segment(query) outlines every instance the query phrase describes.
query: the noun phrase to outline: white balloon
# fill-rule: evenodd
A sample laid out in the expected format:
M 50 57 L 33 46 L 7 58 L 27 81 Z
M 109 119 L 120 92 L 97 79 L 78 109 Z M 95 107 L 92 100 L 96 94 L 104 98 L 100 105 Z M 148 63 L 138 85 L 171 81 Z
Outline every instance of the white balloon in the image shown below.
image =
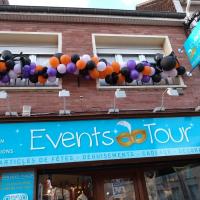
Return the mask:
M 11 79 L 16 79 L 17 78 L 17 74 L 13 71 L 15 70 L 10 70 L 8 74 Z
M 161 74 L 161 76 L 163 79 L 167 79 L 169 76 L 167 72 L 165 71 L 164 70 Z
M 81 60 L 85 61 L 86 63 L 91 60 L 91 59 L 90 55 L 86 54 L 84 54 L 81 58 Z
M 176 69 L 171 69 L 173 70 L 168 71 L 169 76 L 172 77 L 176 77 L 178 73 Z
M 61 74 L 62 74 L 66 73 L 66 69 L 67 69 L 65 65 L 63 64 L 59 64 L 57 68 L 57 71 Z
M 14 69 L 13 69 L 16 74 L 22 73 L 21 72 L 21 65 L 19 64 L 15 64 Z
M 106 68 L 106 64 L 103 62 L 99 62 L 97 65 L 97 70 L 100 71 L 104 71 Z
M 149 76 L 153 76 L 155 73 L 155 68 L 153 67 L 151 67 L 151 72 Z
M 127 67 L 127 62 L 123 61 L 125 62 L 120 62 L 120 68 Z
M 141 81 L 143 77 L 143 75 L 144 74 L 140 73 L 139 74 L 137 81 Z
M 50 76 L 49 78 L 48 76 L 48 81 L 51 82 L 55 82 L 56 80 L 56 76 Z

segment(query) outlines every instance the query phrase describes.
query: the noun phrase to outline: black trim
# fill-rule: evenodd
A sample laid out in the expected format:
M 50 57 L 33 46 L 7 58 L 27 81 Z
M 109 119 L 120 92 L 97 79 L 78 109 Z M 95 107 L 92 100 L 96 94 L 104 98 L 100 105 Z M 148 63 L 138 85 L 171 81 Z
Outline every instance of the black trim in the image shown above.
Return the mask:
M 186 15 L 183 13 L 162 12 L 148 11 L 126 10 L 108 9 L 85 8 L 80 8 L 62 7 L 58 7 L 30 6 L 26 6 L 6 5 L 1 5 L 0 8 L 0 12 L 13 12 L 32 13 L 38 13 L 57 14 L 70 14 L 89 15 L 100 15 L 119 16 L 139 17 L 145 17 L 156 18 L 154 17 L 161 18 L 169 18 L 184 19 Z

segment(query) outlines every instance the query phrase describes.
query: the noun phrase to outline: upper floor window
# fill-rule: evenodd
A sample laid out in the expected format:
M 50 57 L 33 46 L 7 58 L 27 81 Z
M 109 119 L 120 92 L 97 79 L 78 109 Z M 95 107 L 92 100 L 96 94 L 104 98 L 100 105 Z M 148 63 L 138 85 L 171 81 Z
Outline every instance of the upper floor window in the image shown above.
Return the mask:
M 152 67 L 156 65 L 154 58 L 157 53 L 161 54 L 165 56 L 170 54 L 172 52 L 172 48 L 168 36 L 158 36 L 136 35 L 122 35 L 100 34 L 92 34 L 93 44 L 93 48 L 94 54 L 96 54 L 101 58 L 106 59 L 108 63 L 112 63 L 113 61 L 117 61 L 120 65 L 121 69 L 122 68 L 127 65 L 128 60 L 133 60 L 137 63 L 144 61 L 151 63 Z M 99 79 L 97 83 L 98 88 L 140 88 L 159 87 L 157 88 L 164 87 L 186 87 L 181 77 L 179 76 L 171 77 L 163 76 L 160 82 L 154 82 L 152 78 L 148 78 L 148 80 L 144 80 L 145 77 L 140 74 L 139 78 L 128 81 L 112 86 L 105 81 L 105 79 Z
M 62 37 L 61 33 L 54 33 L 32 32 L 0 32 L 0 54 L 5 50 L 11 51 L 13 55 L 17 55 L 22 52 L 25 56 L 29 57 L 31 61 L 37 64 L 37 65 L 48 66 L 48 61 L 50 56 L 51 56 L 57 52 L 62 52 Z M 4 81 L 0 81 L 0 87 L 3 87 L 4 89 L 21 88 L 26 88 L 30 89 L 37 88 L 61 88 L 61 83 L 58 78 L 53 81 L 49 81 L 48 79 L 44 85 L 37 83 L 33 83 L 28 79 L 18 76 L 12 76 L 12 73 L 8 82 Z

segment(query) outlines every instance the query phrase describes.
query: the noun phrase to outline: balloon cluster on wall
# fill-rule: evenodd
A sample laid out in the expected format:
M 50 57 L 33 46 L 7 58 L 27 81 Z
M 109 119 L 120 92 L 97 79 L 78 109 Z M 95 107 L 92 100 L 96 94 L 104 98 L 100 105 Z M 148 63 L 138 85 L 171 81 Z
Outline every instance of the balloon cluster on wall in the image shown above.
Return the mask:
M 126 83 L 130 83 L 134 80 L 138 80 L 142 82 L 147 83 L 152 80 L 152 81 L 157 83 L 161 81 L 162 78 L 173 77 L 179 75 L 183 75 L 185 72 L 185 68 L 180 65 L 174 53 L 172 53 L 168 56 L 163 57 L 161 54 L 156 54 L 154 58 L 155 62 L 152 64 L 145 60 L 140 62 L 131 59 L 127 62 L 121 63 L 114 61 L 110 63 L 105 59 L 100 59 L 96 56 L 91 57 L 86 54 L 82 56 L 75 54 L 71 56 L 61 53 L 57 53 L 49 59 L 49 63 L 46 67 L 32 62 L 29 58 L 21 53 L 14 56 L 10 51 L 6 50 L 2 52 L 0 63 L 0 81 L 3 83 L 8 83 L 12 79 L 20 78 L 29 79 L 30 82 L 35 83 L 45 84 L 47 80 L 50 82 L 55 82 L 56 78 L 60 78 L 68 74 L 82 75 L 86 79 L 105 79 L 106 83 L 110 85 L 122 84 Z

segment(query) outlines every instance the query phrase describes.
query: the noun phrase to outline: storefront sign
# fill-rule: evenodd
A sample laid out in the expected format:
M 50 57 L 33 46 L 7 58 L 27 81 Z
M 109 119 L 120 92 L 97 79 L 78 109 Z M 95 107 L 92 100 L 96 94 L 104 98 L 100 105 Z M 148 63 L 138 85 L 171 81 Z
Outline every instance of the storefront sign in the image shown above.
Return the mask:
M 0 124 L 0 167 L 44 164 L 76 162 L 104 160 L 138 158 L 165 156 L 200 154 L 200 142 L 199 138 L 200 126 L 200 117 L 175 117 L 173 118 L 155 118 L 133 119 L 123 119 L 91 120 L 52 122 L 11 123 Z
M 0 199 L 3 200 L 33 200 L 34 198 L 33 194 L 34 188 L 34 172 L 13 172 L 9 173 L 4 173 L 0 174 Z
M 196 26 L 192 31 L 192 32 L 189 36 L 187 40 L 185 41 L 184 46 L 186 53 L 189 59 L 190 63 L 192 66 L 192 68 L 196 67 L 199 63 L 200 65 L 200 21 L 199 21 Z

